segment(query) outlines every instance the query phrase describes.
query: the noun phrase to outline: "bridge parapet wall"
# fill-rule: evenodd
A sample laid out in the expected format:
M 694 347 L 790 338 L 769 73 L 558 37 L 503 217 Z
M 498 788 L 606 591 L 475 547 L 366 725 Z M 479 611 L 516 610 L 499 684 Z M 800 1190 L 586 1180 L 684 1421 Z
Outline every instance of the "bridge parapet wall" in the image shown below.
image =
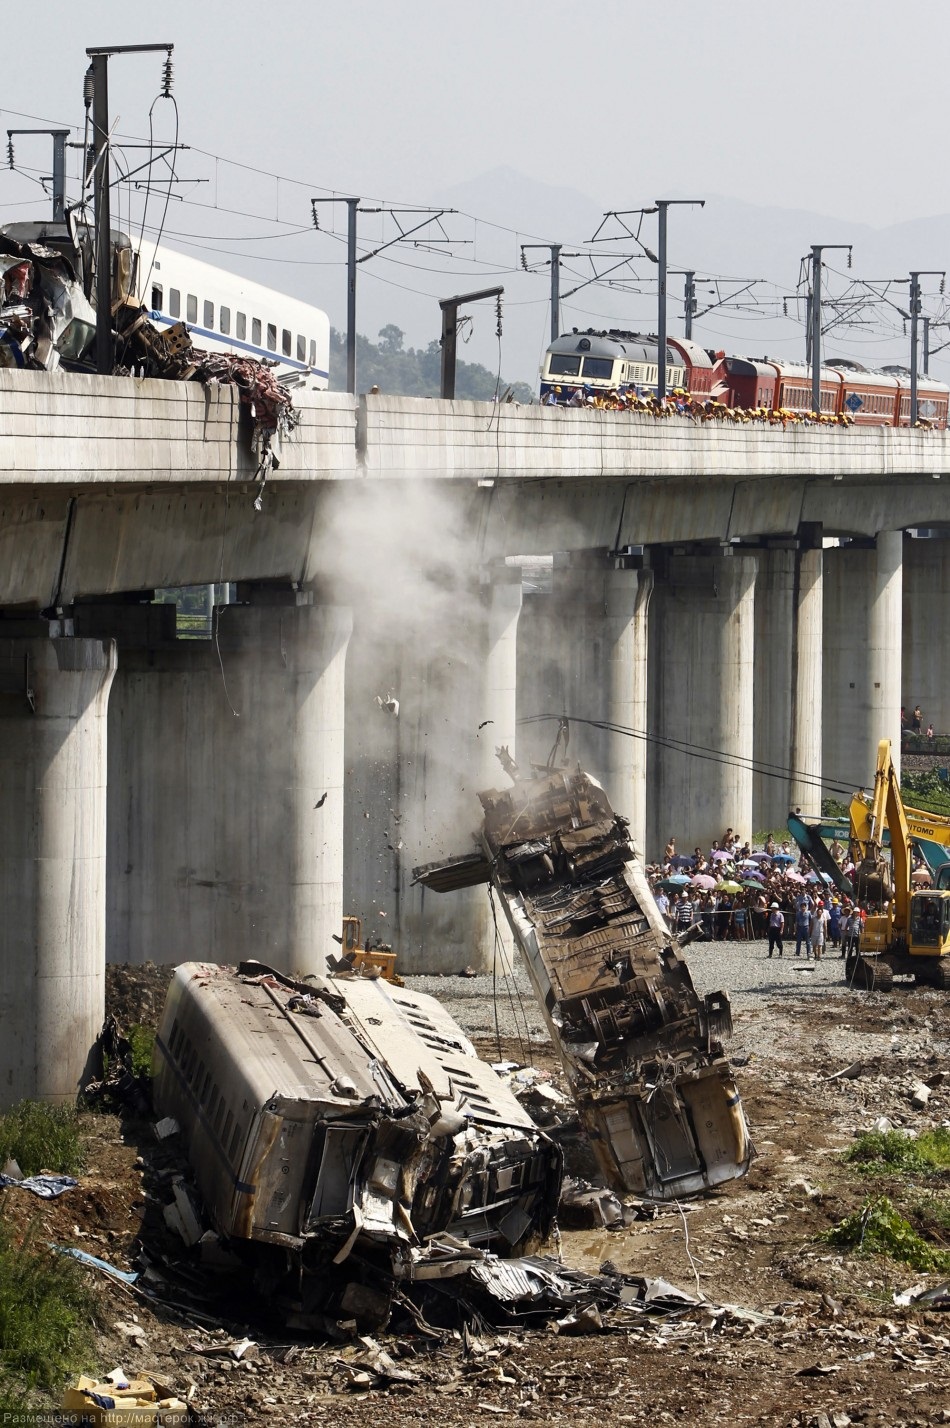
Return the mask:
M 857 427 L 846 429 L 698 423 L 679 417 L 658 420 L 646 414 L 368 395 L 360 398 L 360 448 L 365 475 L 380 478 L 431 477 L 468 479 L 597 478 L 724 477 L 915 474 L 950 471 L 950 440 L 945 432 L 895 430 L 891 428 Z
M 73 374 L 0 370 L 0 484 L 120 485 L 254 479 L 256 464 L 250 448 L 250 421 L 241 418 L 238 391 L 232 386 Z M 331 479 L 356 475 L 356 399 L 346 394 L 303 391 L 294 395 L 299 424 L 282 445 L 280 466 L 274 480 Z

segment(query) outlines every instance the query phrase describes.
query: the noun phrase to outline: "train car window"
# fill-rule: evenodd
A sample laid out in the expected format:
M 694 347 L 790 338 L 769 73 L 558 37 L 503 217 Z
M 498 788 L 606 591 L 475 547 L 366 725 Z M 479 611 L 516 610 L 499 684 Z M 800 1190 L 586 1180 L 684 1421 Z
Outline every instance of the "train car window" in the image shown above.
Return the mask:
M 222 1144 L 226 1144 L 230 1135 L 233 1122 L 233 1114 L 229 1109 L 226 1115 L 222 1132 Z
M 181 307 L 180 291 L 176 289 L 172 288 L 169 293 L 169 312 L 171 316 L 176 318 L 180 317 Z
M 580 374 L 581 357 L 571 354 L 552 354 L 549 359 L 548 368 L 550 376 L 576 376 Z
M 211 1096 L 208 1108 L 208 1116 L 209 1120 L 213 1119 L 216 1111 L 218 1109 L 220 1097 L 219 1090 L 216 1085 L 212 1085 L 211 1092 Z
M 230 333 L 231 312 L 228 307 L 222 306 L 219 310 L 219 325 L 221 333 L 226 335 Z
M 211 1080 L 210 1072 L 205 1070 L 204 1072 L 199 1095 L 199 1099 L 202 1105 L 206 1104 Z M 203 1069 L 203 1064 L 199 1069 L 199 1075 Z
M 314 339 L 311 339 L 309 346 L 309 365 L 313 368 L 316 364 L 316 343 Z
M 277 329 L 276 324 L 267 324 L 267 339 L 266 344 L 269 351 L 276 351 L 277 347 Z
M 583 376 L 590 378 L 611 380 L 613 373 L 614 362 L 612 358 L 585 357 L 583 361 Z
M 170 1052 L 175 1056 L 177 1049 L 177 1044 L 180 1033 L 180 1029 L 177 1017 L 173 1022 L 172 1030 L 170 1034 L 168 1043 Z
M 260 347 L 262 338 L 262 325 L 260 319 L 254 318 L 252 321 L 252 344 Z
M 282 353 L 286 356 L 291 356 L 292 348 L 292 336 L 290 330 L 282 329 Z
M 306 363 L 306 340 L 304 336 L 298 334 L 296 341 L 296 355 L 298 362 Z
M 151 306 L 152 310 L 161 311 L 163 306 L 163 289 L 161 284 L 153 284 L 151 291 Z
M 186 320 L 191 323 L 197 323 L 197 297 L 189 293 L 186 298 Z
M 217 1106 L 214 1118 L 214 1131 L 216 1135 L 220 1129 L 221 1121 L 226 1107 L 226 1103 L 222 1097 Z
M 243 340 L 246 338 L 246 315 L 240 311 L 236 313 L 236 335 L 238 339 Z
M 204 324 L 205 328 L 214 329 L 214 306 L 213 302 L 205 300 L 203 307 Z
M 236 1152 L 242 1136 L 242 1127 L 240 1122 L 236 1122 L 228 1151 L 228 1158 L 233 1164 Z

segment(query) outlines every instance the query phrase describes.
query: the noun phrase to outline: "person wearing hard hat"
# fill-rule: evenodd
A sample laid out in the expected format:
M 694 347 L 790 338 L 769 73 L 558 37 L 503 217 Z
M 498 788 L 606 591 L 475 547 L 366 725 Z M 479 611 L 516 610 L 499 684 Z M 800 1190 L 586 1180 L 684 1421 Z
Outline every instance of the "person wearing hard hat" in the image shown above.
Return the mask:
M 773 950 L 777 950 L 779 958 L 783 958 L 783 940 L 785 919 L 777 901 L 772 901 L 769 908 L 769 913 L 767 921 L 768 943 L 768 958 L 773 957 Z

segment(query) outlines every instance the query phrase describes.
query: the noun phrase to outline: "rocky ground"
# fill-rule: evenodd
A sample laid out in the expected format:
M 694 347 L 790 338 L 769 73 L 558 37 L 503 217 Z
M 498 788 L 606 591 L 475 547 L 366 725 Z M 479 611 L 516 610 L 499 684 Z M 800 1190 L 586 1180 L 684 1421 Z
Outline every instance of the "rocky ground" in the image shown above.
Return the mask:
M 507 1418 L 580 1425 L 607 1424 L 766 1425 L 770 1428 L 847 1428 L 847 1424 L 926 1425 L 950 1422 L 950 1316 L 894 1305 L 893 1295 L 913 1284 L 941 1281 L 885 1259 L 840 1254 L 815 1236 L 862 1204 L 870 1186 L 838 1154 L 855 1134 L 885 1115 L 894 1126 L 917 1130 L 950 1122 L 950 997 L 899 985 L 892 994 L 851 992 L 842 984 L 842 962 L 767 961 L 762 944 L 711 944 L 690 950 L 689 960 L 700 991 L 726 986 L 732 993 L 735 1033 L 731 1049 L 758 1154 L 749 1177 L 725 1190 L 615 1231 L 563 1231 L 561 1250 L 567 1264 L 594 1271 L 607 1259 L 623 1271 L 664 1278 L 706 1302 L 674 1318 L 612 1320 L 608 1332 L 568 1338 L 553 1329 L 486 1331 L 441 1342 L 412 1334 L 375 1336 L 398 1375 L 364 1370 L 379 1354 L 373 1343 L 313 1345 L 273 1325 L 229 1283 L 215 1298 L 215 1276 L 187 1263 L 159 1217 L 162 1155 L 148 1120 L 89 1117 L 90 1163 L 78 1189 L 38 1208 L 24 1192 L 6 1192 L 7 1214 L 40 1214 L 42 1233 L 130 1269 L 146 1244 L 162 1280 L 128 1287 L 99 1274 L 101 1366 L 152 1375 L 212 1422 L 229 1413 L 252 1423 L 466 1424 Z M 524 979 L 412 978 L 412 984 L 441 996 L 488 1058 L 528 1062 L 557 1080 L 558 1073 Z M 155 1020 L 168 974 L 162 969 L 110 970 L 110 1008 L 126 1023 Z M 934 1083 L 926 1109 L 912 1108 L 909 1087 L 918 1078 Z M 255 1342 L 238 1359 L 227 1346 L 247 1338 Z M 871 1192 L 906 1189 L 876 1182 Z

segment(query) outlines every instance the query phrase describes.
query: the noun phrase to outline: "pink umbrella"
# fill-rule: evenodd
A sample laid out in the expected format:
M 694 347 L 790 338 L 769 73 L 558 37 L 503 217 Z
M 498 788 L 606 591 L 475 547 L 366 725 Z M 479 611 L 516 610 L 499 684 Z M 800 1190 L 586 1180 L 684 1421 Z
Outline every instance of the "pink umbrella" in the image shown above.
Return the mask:
M 785 874 L 786 880 L 804 884 L 806 880 L 803 876 L 797 873 L 792 869 L 788 869 Z
M 716 884 L 716 880 L 711 876 L 704 874 L 696 874 L 691 879 L 691 885 L 695 887 L 707 890 L 715 889 Z
M 711 856 L 712 860 L 717 861 L 731 861 L 732 855 L 724 850 L 715 850 Z

